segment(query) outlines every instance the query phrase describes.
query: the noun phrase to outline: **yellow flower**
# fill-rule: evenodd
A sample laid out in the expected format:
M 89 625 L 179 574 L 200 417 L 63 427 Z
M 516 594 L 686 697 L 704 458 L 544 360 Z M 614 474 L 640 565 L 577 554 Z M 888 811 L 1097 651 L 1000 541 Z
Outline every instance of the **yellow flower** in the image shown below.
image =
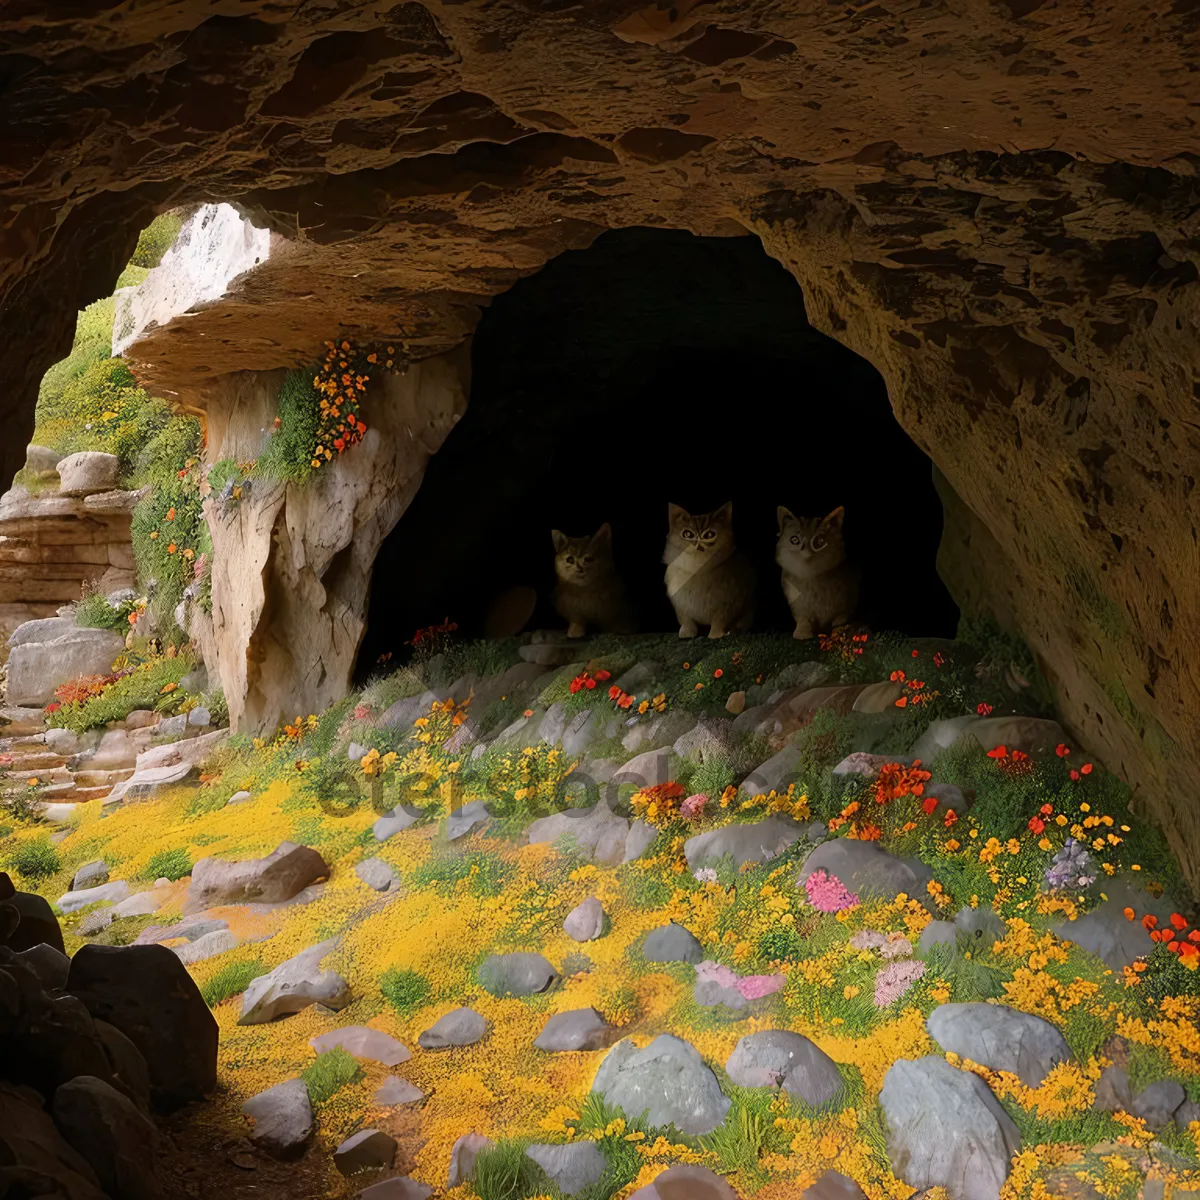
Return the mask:
M 859 994 L 860 990 L 859 987 L 852 985 L 846 985 L 843 989 L 843 996 L 846 1000 L 850 1000 Z

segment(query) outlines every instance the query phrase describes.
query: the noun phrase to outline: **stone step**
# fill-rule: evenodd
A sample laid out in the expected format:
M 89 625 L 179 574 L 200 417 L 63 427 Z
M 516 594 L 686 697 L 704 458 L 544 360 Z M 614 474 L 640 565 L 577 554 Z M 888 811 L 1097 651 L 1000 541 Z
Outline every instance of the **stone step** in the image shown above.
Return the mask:
M 133 766 L 128 768 L 109 770 L 83 770 L 74 772 L 74 776 L 77 787 L 90 789 L 102 787 L 110 789 L 114 785 L 131 777 L 134 772 Z
M 64 766 L 56 766 L 41 770 L 10 770 L 7 778 L 16 783 L 26 783 L 31 779 L 37 779 L 39 783 L 50 783 L 54 785 L 65 784 L 74 785 L 74 775 Z
M 112 784 L 98 786 L 82 787 L 77 786 L 72 794 L 72 798 L 81 803 L 107 797 L 112 792 Z
M 16 776 L 18 772 L 35 774 L 67 767 L 67 758 L 48 750 L 43 747 L 40 752 L 27 751 L 23 753 L 19 750 L 12 752 L 12 762 L 8 769 L 11 775 Z
M 45 714 L 41 708 L 0 707 L 0 734 L 7 738 L 23 737 L 43 731 L 45 727 Z

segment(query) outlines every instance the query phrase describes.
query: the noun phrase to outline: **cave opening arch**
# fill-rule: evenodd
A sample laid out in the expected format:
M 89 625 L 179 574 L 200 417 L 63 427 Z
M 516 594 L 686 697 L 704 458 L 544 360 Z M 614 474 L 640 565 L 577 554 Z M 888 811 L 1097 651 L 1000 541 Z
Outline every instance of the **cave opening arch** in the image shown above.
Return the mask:
M 930 462 L 894 418 L 882 377 L 866 360 L 809 325 L 799 284 L 753 237 L 698 237 L 684 231 L 638 228 L 605 232 L 588 249 L 566 252 L 492 301 L 474 333 L 468 410 L 429 464 L 421 488 L 376 557 L 366 633 L 358 660 L 361 677 L 385 654 L 400 655 L 413 630 L 449 617 L 466 637 L 482 634 L 495 599 L 516 585 L 536 588 L 539 602 L 527 627 L 561 627 L 549 599 L 553 583 L 551 528 L 578 536 L 611 522 L 617 561 L 638 601 L 640 628 L 659 631 L 673 626 L 660 568 L 668 500 L 700 513 L 732 500 L 737 537 L 759 570 L 759 628 L 787 630 L 790 619 L 773 559 L 777 505 L 811 516 L 845 506 L 847 543 L 865 571 L 861 617 L 874 628 L 952 637 L 959 613 L 935 569 L 943 516 Z

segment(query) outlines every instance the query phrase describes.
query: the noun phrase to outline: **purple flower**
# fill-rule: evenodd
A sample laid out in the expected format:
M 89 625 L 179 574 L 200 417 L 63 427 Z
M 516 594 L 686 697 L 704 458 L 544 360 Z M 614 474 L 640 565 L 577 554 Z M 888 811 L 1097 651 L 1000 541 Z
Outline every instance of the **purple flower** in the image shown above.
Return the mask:
M 860 902 L 857 894 L 849 892 L 837 877 L 818 868 L 809 875 L 804 884 L 810 904 L 819 911 L 826 913 L 836 913 L 856 906 Z

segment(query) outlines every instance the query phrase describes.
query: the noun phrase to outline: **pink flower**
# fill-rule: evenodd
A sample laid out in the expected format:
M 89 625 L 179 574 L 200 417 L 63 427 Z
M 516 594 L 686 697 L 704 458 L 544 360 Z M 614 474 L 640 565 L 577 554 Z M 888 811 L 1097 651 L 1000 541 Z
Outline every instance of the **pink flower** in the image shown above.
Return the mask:
M 913 946 L 908 939 L 898 934 L 889 934 L 885 943 L 880 949 L 881 956 L 886 960 L 891 960 L 903 958 L 911 958 L 913 951 Z
M 681 803 L 680 814 L 684 819 L 691 821 L 698 821 L 701 817 L 709 796 L 702 793 L 698 793 L 689 796 Z
M 856 931 L 850 938 L 849 943 L 850 947 L 857 950 L 877 950 L 886 944 L 887 938 L 883 933 L 875 930 L 865 929 Z
M 786 982 L 785 976 L 781 974 L 756 975 L 743 978 L 736 985 L 738 991 L 748 1000 L 758 999 L 782 990 Z
M 925 964 L 917 960 L 905 959 L 890 963 L 877 973 L 875 983 L 874 1003 L 877 1008 L 887 1008 L 906 993 L 912 985 L 925 974 Z
M 804 884 L 810 904 L 819 911 L 826 913 L 834 913 L 851 908 L 860 903 L 857 895 L 849 892 L 837 877 L 819 869 L 809 875 Z

